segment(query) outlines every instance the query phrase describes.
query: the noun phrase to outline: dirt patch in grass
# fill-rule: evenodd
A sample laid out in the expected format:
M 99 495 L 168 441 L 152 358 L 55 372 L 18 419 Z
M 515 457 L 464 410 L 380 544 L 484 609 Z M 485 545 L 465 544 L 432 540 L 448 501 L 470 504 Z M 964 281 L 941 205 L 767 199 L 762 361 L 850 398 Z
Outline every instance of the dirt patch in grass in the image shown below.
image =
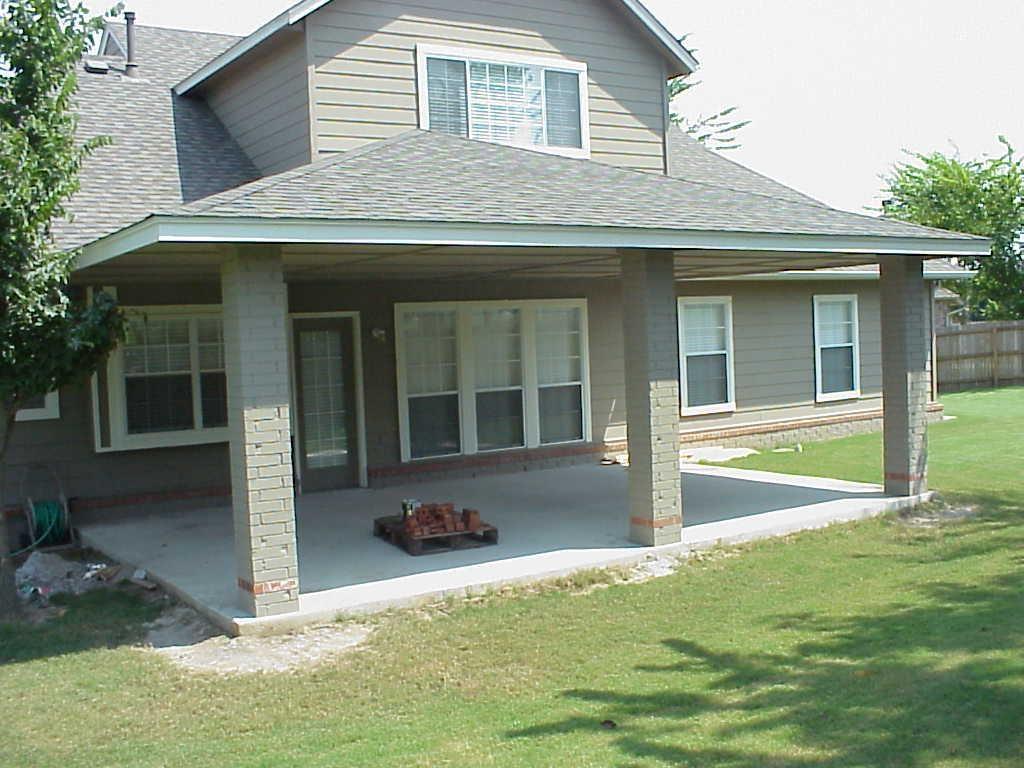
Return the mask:
M 906 510 L 898 515 L 896 519 L 899 523 L 908 527 L 919 528 L 932 528 L 951 523 L 962 521 L 976 516 L 979 512 L 979 506 L 968 504 L 950 504 L 940 500 L 937 500 Z
M 186 606 L 176 605 L 148 625 L 146 643 L 148 651 L 157 653 L 177 666 L 193 673 L 232 675 L 259 673 L 281 673 L 300 669 L 305 670 L 360 647 L 371 633 L 371 628 L 359 624 L 339 623 L 307 628 L 293 633 L 263 637 L 259 636 L 226 637 Z

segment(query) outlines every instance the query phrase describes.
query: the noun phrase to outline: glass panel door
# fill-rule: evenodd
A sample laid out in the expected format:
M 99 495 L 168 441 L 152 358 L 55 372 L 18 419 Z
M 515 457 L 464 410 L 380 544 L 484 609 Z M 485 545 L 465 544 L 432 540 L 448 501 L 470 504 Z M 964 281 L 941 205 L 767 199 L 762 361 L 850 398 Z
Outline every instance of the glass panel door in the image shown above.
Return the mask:
M 302 491 L 312 491 L 348 487 L 358 485 L 358 450 L 356 425 L 355 370 L 353 324 L 349 317 L 311 320 L 296 320 L 294 326 L 295 338 L 298 445 Z

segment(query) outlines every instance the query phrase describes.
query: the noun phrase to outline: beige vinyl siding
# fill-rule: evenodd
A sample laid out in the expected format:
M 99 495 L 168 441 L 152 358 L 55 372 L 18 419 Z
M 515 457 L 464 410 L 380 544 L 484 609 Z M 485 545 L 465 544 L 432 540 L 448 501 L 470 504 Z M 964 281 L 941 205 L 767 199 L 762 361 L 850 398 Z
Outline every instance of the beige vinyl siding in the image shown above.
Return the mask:
M 312 82 L 315 148 L 321 154 L 351 149 L 372 141 L 390 137 L 418 126 L 415 55 L 416 44 L 463 46 L 522 55 L 539 55 L 588 64 L 592 159 L 624 167 L 659 172 L 664 171 L 664 63 L 657 50 L 623 13 L 605 0 L 566 0 L 506 2 L 486 0 L 468 5 L 458 0 L 416 0 L 402 3 L 365 0 L 337 0 L 307 18 L 307 42 L 313 66 Z
M 311 158 L 308 70 L 304 35 L 299 31 L 288 30 L 280 34 L 280 39 L 226 69 L 204 86 L 203 92 L 206 100 L 231 134 L 262 174 L 271 174 L 309 163 Z

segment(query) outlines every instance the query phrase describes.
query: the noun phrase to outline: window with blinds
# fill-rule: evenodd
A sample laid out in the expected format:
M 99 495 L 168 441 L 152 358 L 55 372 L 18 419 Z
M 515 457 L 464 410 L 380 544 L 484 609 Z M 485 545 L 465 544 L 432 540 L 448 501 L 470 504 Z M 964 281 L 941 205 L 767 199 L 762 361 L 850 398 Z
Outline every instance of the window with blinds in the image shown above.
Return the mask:
M 735 408 L 732 353 L 732 323 L 731 302 L 729 298 L 688 297 L 679 299 L 679 333 L 682 412 L 689 415 L 731 410 Z
M 403 461 L 455 454 L 468 454 L 590 440 L 587 365 L 586 300 L 560 300 L 493 301 L 396 305 L 396 355 L 398 363 L 399 414 Z
M 814 323 L 816 378 L 816 397 L 819 401 L 851 398 L 859 396 L 859 338 L 857 300 L 853 295 L 838 296 L 814 296 Z
M 225 439 L 228 420 L 223 324 L 219 311 L 177 309 L 149 310 L 145 313 L 129 310 L 124 340 L 108 361 L 110 443 L 116 450 L 216 442 Z
M 422 49 L 420 53 L 421 112 L 426 116 L 423 128 L 484 141 L 546 150 L 576 156 L 586 156 L 590 139 L 585 132 L 586 107 L 583 96 L 586 83 L 586 67 L 572 62 L 555 66 L 535 61 L 489 60 L 450 49 Z

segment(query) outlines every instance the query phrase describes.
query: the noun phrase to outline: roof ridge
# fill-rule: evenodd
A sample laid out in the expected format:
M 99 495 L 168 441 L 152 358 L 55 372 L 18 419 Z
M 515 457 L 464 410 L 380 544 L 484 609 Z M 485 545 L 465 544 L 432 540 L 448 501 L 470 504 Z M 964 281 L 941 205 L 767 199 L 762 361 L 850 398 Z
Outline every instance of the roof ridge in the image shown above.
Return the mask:
M 153 24 L 140 23 L 136 22 L 135 27 L 138 28 L 167 31 L 178 32 L 189 34 L 198 34 L 206 36 L 213 36 L 230 38 L 237 40 L 242 39 L 242 36 L 229 33 L 190 29 Z M 120 30 L 124 28 L 124 23 L 116 20 L 107 20 L 105 23 L 106 27 Z
M 268 190 L 279 184 L 297 179 L 323 169 L 343 164 L 353 159 L 365 156 L 381 149 L 397 144 L 427 133 L 419 129 L 410 129 L 387 139 L 381 140 L 344 152 L 335 153 L 298 167 L 276 173 L 253 180 L 231 190 L 222 191 L 178 207 L 201 212 L 223 204 L 238 202 L 254 194 Z

